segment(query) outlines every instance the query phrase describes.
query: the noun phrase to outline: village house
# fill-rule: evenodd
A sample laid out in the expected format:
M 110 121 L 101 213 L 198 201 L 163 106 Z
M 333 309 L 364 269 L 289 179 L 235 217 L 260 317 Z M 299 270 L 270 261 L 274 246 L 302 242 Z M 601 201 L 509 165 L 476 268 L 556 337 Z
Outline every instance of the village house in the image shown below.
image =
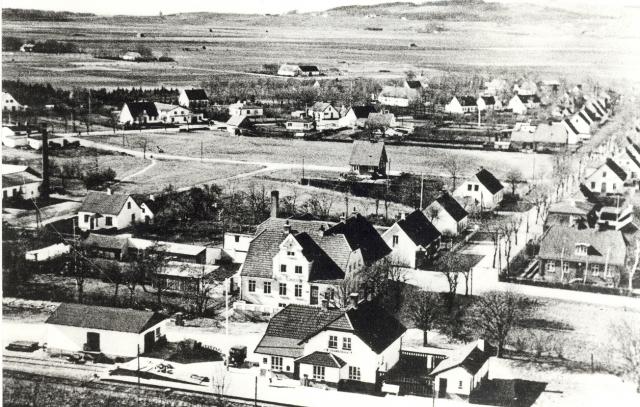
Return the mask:
M 318 76 L 320 75 L 320 71 L 317 66 L 313 65 L 300 65 L 298 66 L 299 70 L 299 75 L 302 76 Z
M 399 360 L 403 334 L 407 330 L 400 322 L 380 306 L 370 302 L 358 302 L 356 293 L 348 310 L 342 311 L 337 309 L 292 305 L 287 306 L 271 319 L 265 333 L 254 352 L 261 357 L 260 368 L 273 374 L 282 374 L 300 381 L 303 385 L 320 384 L 339 389 L 351 389 L 368 392 L 379 391 L 378 375 L 392 368 Z
M 365 123 L 365 127 L 374 128 L 384 128 L 386 131 L 393 127 L 397 126 L 396 118 L 394 114 L 387 111 L 383 111 L 381 112 L 376 112 L 370 113 Z
M 277 75 L 282 76 L 287 76 L 291 77 L 298 76 L 300 72 L 299 66 L 295 65 L 288 64 L 284 64 L 280 66 L 278 70 Z
M 565 120 L 566 125 L 571 131 L 575 133 L 577 132 L 580 139 L 583 140 L 587 140 L 591 138 L 592 128 L 592 122 L 587 115 L 583 110 L 582 110 Z
M 42 183 L 42 179 L 40 174 L 29 166 L 14 165 L 2 163 L 2 197 L 3 201 L 7 199 L 34 199 L 40 197 L 40 187 Z
M 459 398 L 468 399 L 472 392 L 483 384 L 489 377 L 490 359 L 495 353 L 495 348 L 481 339 L 476 342 L 469 344 L 458 350 L 438 364 L 435 368 L 429 375 L 432 379 L 434 383 L 434 391 L 438 398 Z
M 315 123 L 312 119 L 302 118 L 290 118 L 285 123 L 285 129 L 292 131 L 304 132 L 311 131 L 315 129 Z
M 403 84 L 404 87 L 407 88 L 414 89 L 420 91 L 422 88 L 423 90 L 423 85 L 421 81 L 417 80 L 405 80 Z
M 624 193 L 624 185 L 629 175 L 615 162 L 611 158 L 607 158 L 603 164 L 589 176 L 586 179 L 584 183 L 591 192 L 602 194 L 620 194 Z
M 64 243 L 59 243 L 51 245 L 38 249 L 36 249 L 25 252 L 25 260 L 29 261 L 38 262 L 42 262 L 53 259 L 58 258 L 67 254 L 71 252 L 71 246 Z
M 307 115 L 313 119 L 318 129 L 333 128 L 339 127 L 339 123 L 340 115 L 339 111 L 329 103 L 323 102 L 316 102 L 307 111 Z
M 596 226 L 597 215 L 595 210 L 597 205 L 591 202 L 572 199 L 567 199 L 550 205 L 544 225 L 544 231 L 553 226 L 572 227 L 580 229 L 592 227 Z
M 548 123 L 541 123 L 535 127 L 535 131 L 526 131 L 534 126 L 524 126 L 521 126 L 517 131 L 515 128 L 511 135 L 511 144 L 514 148 L 522 150 L 532 150 L 536 151 L 543 150 L 564 151 L 571 148 L 575 148 L 579 140 L 577 136 L 573 132 L 569 132 L 566 126 L 561 122 L 550 122 Z
M 262 117 L 264 113 L 263 108 L 260 106 L 251 105 L 244 102 L 239 102 L 229 105 L 228 112 L 231 117 L 235 116 L 258 117 Z
M 23 111 L 27 107 L 21 104 L 10 94 L 6 92 L 1 92 L 1 103 L 3 111 Z
M 422 211 L 430 221 L 443 236 L 456 236 L 464 231 L 468 225 L 468 213 L 457 200 L 445 190 L 441 195 Z
M 528 96 L 536 95 L 538 91 L 538 87 L 536 83 L 530 80 L 524 80 L 520 81 L 514 85 L 513 91 L 519 95 Z
M 391 251 L 374 227 L 361 215 L 356 213 L 336 224 L 319 221 L 308 221 L 277 218 L 277 191 L 272 196 L 272 217 L 259 225 L 247 252 L 245 260 L 240 270 L 241 288 L 241 299 L 250 303 L 268 306 L 274 309 L 292 304 L 319 306 L 321 298 L 339 301 L 344 299 L 336 298 L 336 288 L 343 280 L 364 266 L 372 264 L 388 255 Z
M 120 55 L 120 59 L 127 61 L 135 61 L 142 58 L 142 56 L 141 54 L 137 52 L 130 51 Z
M 163 289 L 192 295 L 197 294 L 211 296 L 216 292 L 224 295 L 224 290 L 232 291 L 232 287 L 231 278 L 237 271 L 239 264 L 231 264 L 204 265 L 190 263 L 174 262 L 167 262 L 167 265 L 155 273 L 156 278 L 152 281 L 154 289 L 158 283 L 162 285 Z
M 140 102 L 125 102 L 120 112 L 118 122 L 121 124 L 126 124 L 130 125 L 135 123 L 142 124 L 147 124 L 160 123 L 161 121 L 159 113 L 155 103 L 146 101 Z
M 431 222 L 427 218 L 421 210 L 416 210 L 407 216 L 403 214 L 401 219 L 383 233 L 382 238 L 392 251 L 391 255 L 394 261 L 401 265 L 415 269 L 424 267 L 427 262 L 436 254 L 440 247 L 441 234 Z
M 46 322 L 47 334 L 47 351 L 53 354 L 60 352 L 77 352 L 100 353 L 110 356 L 133 357 L 151 351 L 155 346 L 165 335 L 165 327 L 168 320 L 166 316 L 156 312 L 78 304 L 62 303 L 49 317 Z
M 476 104 L 479 111 L 489 111 L 498 110 L 502 108 L 502 104 L 497 98 L 493 96 L 482 95 L 477 98 Z
M 629 140 L 631 142 L 625 147 L 624 151 L 620 152 L 614 159 L 614 162 L 618 163 L 623 170 L 629 175 L 627 181 L 631 181 L 637 184 L 640 179 L 640 147 L 634 143 Z
M 164 123 L 175 124 L 180 124 L 197 123 L 203 121 L 203 113 L 198 113 L 194 114 L 187 108 L 180 106 L 156 102 L 155 105 L 158 112 L 160 121 Z
M 352 145 L 351 155 L 349 160 L 349 164 L 352 171 L 362 175 L 368 175 L 375 176 L 376 174 L 380 176 L 386 176 L 386 172 L 388 160 L 384 143 L 379 141 L 355 140 Z
M 496 208 L 503 199 L 504 187 L 494 175 L 485 169 L 482 169 L 470 179 L 465 181 L 454 191 L 453 196 L 467 208 L 474 206 L 478 208 L 481 212 L 490 211 Z
M 596 208 L 595 213 L 597 217 L 597 227 L 601 230 L 621 230 L 631 223 L 634 219 L 633 212 L 633 205 L 627 200 L 616 194 L 615 196 L 599 197 L 600 204 Z
M 240 115 L 232 115 L 226 123 L 226 128 L 228 132 L 232 135 L 240 135 L 244 132 L 242 131 L 252 128 L 253 126 L 248 116 Z
M 232 259 L 234 263 L 244 263 L 253 235 L 246 234 L 233 232 L 225 232 L 223 240 L 223 249 Z
M 508 89 L 508 85 L 506 80 L 497 78 L 490 81 L 486 81 L 484 84 L 484 94 L 489 95 L 497 96 L 501 94 Z
M 478 111 L 477 99 L 472 96 L 454 96 L 450 102 L 444 106 L 444 111 L 448 113 L 455 114 L 473 113 Z
M 340 119 L 340 127 L 363 128 L 365 125 L 366 121 L 371 113 L 375 113 L 376 111 L 375 107 L 371 105 L 365 105 L 363 106 L 351 106 L 346 112 Z
M 131 195 L 121 194 L 113 194 L 109 189 L 107 192 L 89 191 L 86 196 L 78 212 L 78 227 L 82 230 L 119 229 L 127 228 L 138 222 L 146 222 L 150 220 L 153 215 L 148 213 L 143 213 L 141 208 L 136 202 Z
M 208 108 L 210 104 L 210 102 L 204 89 L 181 89 L 178 101 L 179 105 L 187 108 L 191 110 L 196 111 L 204 110 Z
M 552 226 L 543 236 L 540 242 L 539 260 L 540 278 L 546 281 L 566 283 L 576 283 L 610 286 L 617 286 L 625 266 L 626 252 L 626 246 L 623 234 L 619 231 L 601 231 L 594 229 L 577 229 L 570 227 Z
M 507 108 L 517 114 L 524 115 L 529 111 L 540 107 L 540 98 L 536 95 L 527 95 L 517 94 L 512 97 L 509 101 Z
M 22 45 L 19 50 L 21 52 L 33 52 L 35 45 L 34 43 L 26 43 Z
M 384 86 L 378 97 L 379 103 L 383 105 L 404 107 L 408 107 L 412 103 L 420 99 L 420 94 L 417 89 L 395 86 Z

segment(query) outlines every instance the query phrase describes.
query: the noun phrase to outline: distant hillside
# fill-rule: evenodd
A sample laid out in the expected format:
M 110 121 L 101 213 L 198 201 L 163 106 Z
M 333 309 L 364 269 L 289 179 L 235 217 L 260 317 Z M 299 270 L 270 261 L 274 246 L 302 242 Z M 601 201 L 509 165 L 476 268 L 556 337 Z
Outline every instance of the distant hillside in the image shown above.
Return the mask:
M 331 15 L 354 16 L 367 16 L 404 17 L 408 19 L 421 20 L 485 21 L 502 21 L 506 19 L 513 20 L 517 19 L 525 22 L 529 20 L 546 19 L 550 20 L 593 17 L 593 15 L 558 9 L 554 9 L 533 4 L 506 4 L 495 2 L 486 2 L 482 0 L 443 0 L 441 1 L 429 1 L 421 3 L 405 2 L 394 2 L 371 5 L 355 5 L 336 7 L 326 11 Z
M 96 14 L 86 13 L 78 13 L 63 11 L 35 10 L 29 9 L 19 9 L 7 8 L 2 10 L 2 20 L 25 21 L 69 21 L 75 18 L 84 17 L 92 17 Z

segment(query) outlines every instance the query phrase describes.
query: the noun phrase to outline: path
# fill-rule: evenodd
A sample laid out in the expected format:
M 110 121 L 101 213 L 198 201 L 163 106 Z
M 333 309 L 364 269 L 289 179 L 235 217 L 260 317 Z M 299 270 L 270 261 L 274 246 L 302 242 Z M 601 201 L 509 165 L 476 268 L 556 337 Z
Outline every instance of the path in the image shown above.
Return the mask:
M 122 182 L 135 177 L 142 174 L 146 172 L 156 165 L 157 163 L 156 159 L 151 159 L 151 163 L 149 165 L 142 169 L 132 174 L 126 176 L 122 178 L 119 182 Z

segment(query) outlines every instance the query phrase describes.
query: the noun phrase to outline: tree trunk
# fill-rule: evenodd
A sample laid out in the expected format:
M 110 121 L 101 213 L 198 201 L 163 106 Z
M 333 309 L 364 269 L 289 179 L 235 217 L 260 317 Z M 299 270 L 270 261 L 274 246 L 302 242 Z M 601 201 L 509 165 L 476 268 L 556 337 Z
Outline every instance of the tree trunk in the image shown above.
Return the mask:
M 425 329 L 423 331 L 423 346 L 428 346 L 428 331 L 429 330 Z
M 83 302 L 84 288 L 83 286 L 84 282 L 78 281 L 77 282 L 78 300 L 78 302 L 82 304 Z
M 117 304 L 118 293 L 119 289 L 119 284 L 117 283 L 115 283 L 114 297 L 113 302 L 114 300 L 114 304 Z
M 502 358 L 503 354 L 504 346 L 504 340 L 499 340 L 497 344 L 497 348 L 496 355 L 498 358 Z

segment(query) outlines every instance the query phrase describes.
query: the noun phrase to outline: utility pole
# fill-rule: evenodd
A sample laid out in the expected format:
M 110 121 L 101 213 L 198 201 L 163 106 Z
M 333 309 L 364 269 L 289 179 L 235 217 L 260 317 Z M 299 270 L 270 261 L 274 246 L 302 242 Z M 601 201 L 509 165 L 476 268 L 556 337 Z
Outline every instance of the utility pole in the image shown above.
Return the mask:
M 302 179 L 306 178 L 305 177 L 305 160 L 303 155 L 302 160 Z
M 200 160 L 202 163 L 203 159 L 203 141 L 201 141 L 200 150 Z
M 421 182 L 420 199 L 420 208 L 421 212 L 423 208 L 423 199 L 424 181 L 424 177 L 422 172 L 421 174 Z
M 50 189 L 50 175 L 49 160 L 48 131 L 45 124 L 41 127 L 42 139 L 42 181 L 40 189 L 41 189 L 41 196 L 45 199 L 49 197 Z

